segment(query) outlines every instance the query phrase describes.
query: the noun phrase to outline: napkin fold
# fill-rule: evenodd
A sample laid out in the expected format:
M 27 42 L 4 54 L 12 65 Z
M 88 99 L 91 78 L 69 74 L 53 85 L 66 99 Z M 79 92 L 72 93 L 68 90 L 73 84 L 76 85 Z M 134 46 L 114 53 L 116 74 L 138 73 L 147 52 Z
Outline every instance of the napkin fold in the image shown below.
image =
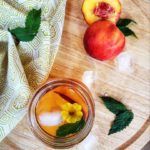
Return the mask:
M 57 53 L 60 42 L 63 26 L 65 11 L 66 0 L 4 0 L 0 0 L 0 141 L 11 131 L 24 116 L 26 114 L 29 98 L 39 85 L 43 83 L 48 77 L 56 55 Z M 12 35 L 8 32 L 8 28 L 13 29 L 17 27 L 25 27 L 25 19 L 29 11 L 33 9 L 42 9 L 42 20 L 39 31 L 36 37 L 30 42 L 20 42 L 18 46 L 15 45 Z

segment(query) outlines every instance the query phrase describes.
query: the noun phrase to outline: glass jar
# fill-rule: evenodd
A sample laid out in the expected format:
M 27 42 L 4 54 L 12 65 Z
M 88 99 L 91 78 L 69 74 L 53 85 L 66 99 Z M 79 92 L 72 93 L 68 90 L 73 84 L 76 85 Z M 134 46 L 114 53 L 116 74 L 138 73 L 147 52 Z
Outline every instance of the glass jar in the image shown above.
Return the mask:
M 94 103 L 90 92 L 86 86 L 81 82 L 76 80 L 70 79 L 52 79 L 36 91 L 32 99 L 31 100 L 29 107 L 28 115 L 30 126 L 31 129 L 35 136 L 45 143 L 46 144 L 51 147 L 59 149 L 64 148 L 68 148 L 73 146 L 76 144 L 80 143 L 83 139 L 87 137 L 92 128 L 95 114 Z M 88 109 L 88 116 L 86 122 L 86 123 L 83 129 L 75 134 L 67 137 L 55 137 L 50 135 L 43 130 L 40 126 L 36 118 L 36 107 L 39 100 L 39 99 L 49 91 L 59 86 L 65 86 L 63 85 L 68 86 L 74 88 L 78 93 L 85 101 L 87 105 Z

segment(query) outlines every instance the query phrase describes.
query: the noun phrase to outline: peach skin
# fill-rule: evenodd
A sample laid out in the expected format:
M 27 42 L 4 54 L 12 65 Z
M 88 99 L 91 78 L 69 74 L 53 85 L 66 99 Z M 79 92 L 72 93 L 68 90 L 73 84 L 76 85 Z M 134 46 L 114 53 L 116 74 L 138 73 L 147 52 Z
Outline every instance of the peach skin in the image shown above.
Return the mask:
M 87 30 L 84 36 L 84 46 L 88 54 L 92 57 L 102 61 L 107 60 L 113 59 L 114 58 L 121 52 L 122 52 L 125 45 L 125 37 L 124 35 L 119 29 L 116 25 L 109 21 L 105 20 L 106 21 L 98 21 L 91 25 Z

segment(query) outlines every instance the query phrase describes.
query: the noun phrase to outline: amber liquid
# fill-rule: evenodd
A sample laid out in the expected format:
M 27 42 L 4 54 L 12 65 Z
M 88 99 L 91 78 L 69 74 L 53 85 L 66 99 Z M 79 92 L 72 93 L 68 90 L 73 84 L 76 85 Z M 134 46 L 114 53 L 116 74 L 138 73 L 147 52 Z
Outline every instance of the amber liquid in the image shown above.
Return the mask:
M 36 109 L 36 117 L 38 122 L 40 126 L 44 131 L 50 135 L 55 136 L 56 136 L 56 132 L 58 128 L 62 125 L 66 124 L 66 122 L 64 121 L 62 121 L 56 125 L 50 124 L 52 125 L 46 125 L 42 123 L 40 117 L 44 114 L 53 114 L 59 112 L 61 112 L 62 108 L 63 105 L 69 102 L 70 104 L 76 103 L 82 106 L 83 117 L 86 122 L 88 115 L 88 107 L 84 99 L 83 98 L 74 88 L 66 86 L 59 86 L 49 91 L 44 95 L 42 96 L 37 104 Z M 50 119 L 49 117 L 48 121 Z

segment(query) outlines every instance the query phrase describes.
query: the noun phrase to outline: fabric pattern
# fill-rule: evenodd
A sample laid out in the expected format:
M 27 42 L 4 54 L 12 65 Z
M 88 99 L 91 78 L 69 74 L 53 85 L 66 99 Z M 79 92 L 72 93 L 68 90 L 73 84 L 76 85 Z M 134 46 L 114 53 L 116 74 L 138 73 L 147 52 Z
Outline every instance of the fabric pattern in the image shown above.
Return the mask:
M 26 114 L 28 102 L 30 97 L 37 87 L 45 81 L 48 77 L 56 55 L 60 41 L 62 32 L 64 19 L 66 0 L 0 0 L 0 141 L 11 131 L 24 116 Z M 18 46 L 15 45 L 12 35 L 8 32 L 8 28 L 13 29 L 17 27 L 25 27 L 25 19 L 28 12 L 33 9 L 42 9 L 42 20 L 39 31 L 36 37 L 30 42 L 20 42 Z

